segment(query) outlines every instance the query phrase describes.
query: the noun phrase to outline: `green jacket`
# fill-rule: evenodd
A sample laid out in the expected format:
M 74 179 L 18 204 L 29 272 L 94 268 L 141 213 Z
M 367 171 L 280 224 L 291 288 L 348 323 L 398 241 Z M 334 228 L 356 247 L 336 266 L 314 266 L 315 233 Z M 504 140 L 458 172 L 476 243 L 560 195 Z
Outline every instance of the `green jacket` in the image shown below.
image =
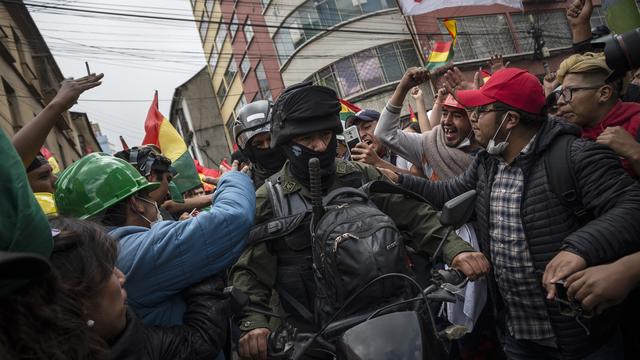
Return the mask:
M 418 252 L 432 254 L 447 230 L 439 222 L 437 211 L 428 204 L 396 194 L 374 194 L 370 199 L 393 220 L 400 231 L 408 231 L 415 242 L 410 244 Z M 277 255 L 271 251 L 266 242 L 260 242 L 247 248 L 232 268 L 230 277 L 232 285 L 249 296 L 251 302 L 269 309 L 271 291 L 275 286 L 277 266 Z M 365 182 L 388 179 L 374 167 L 365 164 L 336 159 L 336 178 L 330 190 L 344 186 L 343 178 L 347 175 L 356 172 L 361 172 Z M 273 218 L 273 212 L 267 189 L 263 184 L 256 192 L 256 224 L 261 224 Z M 443 255 L 445 262 L 450 263 L 455 256 L 462 252 L 474 251 L 472 247 L 452 232 L 443 246 Z M 268 328 L 269 320 L 263 315 L 248 310 L 240 322 L 240 329 L 245 332 L 258 328 Z M 281 171 L 282 187 L 286 193 L 300 192 L 305 198 L 310 198 L 309 190 L 296 181 L 291 175 L 286 164 Z

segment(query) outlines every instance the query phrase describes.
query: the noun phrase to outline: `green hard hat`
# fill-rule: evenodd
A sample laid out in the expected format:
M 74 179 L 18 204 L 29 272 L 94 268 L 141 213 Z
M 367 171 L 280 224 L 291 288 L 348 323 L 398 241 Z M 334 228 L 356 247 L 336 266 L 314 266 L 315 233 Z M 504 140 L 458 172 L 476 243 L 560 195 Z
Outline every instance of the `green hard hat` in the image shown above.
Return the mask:
M 78 160 L 62 172 L 56 182 L 55 202 L 60 214 L 82 219 L 86 219 L 99 213 L 134 194 L 142 190 L 152 191 L 161 185 L 156 182 L 150 182 L 144 177 L 131 165 L 123 160 L 104 153 L 91 153 Z

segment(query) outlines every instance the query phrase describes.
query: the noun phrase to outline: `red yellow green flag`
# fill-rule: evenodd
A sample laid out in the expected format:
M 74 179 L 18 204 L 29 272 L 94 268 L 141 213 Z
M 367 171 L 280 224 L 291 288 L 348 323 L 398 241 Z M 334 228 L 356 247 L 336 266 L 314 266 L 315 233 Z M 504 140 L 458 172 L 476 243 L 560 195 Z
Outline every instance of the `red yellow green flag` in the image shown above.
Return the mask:
M 145 137 L 142 144 L 153 144 L 159 147 L 163 155 L 172 160 L 172 166 L 176 169 L 177 173 L 173 180 L 181 194 L 202 185 L 192 158 L 183 139 L 163 114 L 158 110 L 158 95 L 156 91 L 145 122 Z
M 451 37 L 451 41 L 438 41 L 434 42 L 431 52 L 427 60 L 426 68 L 431 71 L 447 64 L 454 56 L 454 47 L 457 35 L 457 24 L 455 19 L 446 19 L 443 23 L 448 32 Z
M 344 123 L 348 117 L 349 117 L 361 110 L 361 108 L 343 99 L 339 99 L 341 105 L 340 116 L 341 121 Z

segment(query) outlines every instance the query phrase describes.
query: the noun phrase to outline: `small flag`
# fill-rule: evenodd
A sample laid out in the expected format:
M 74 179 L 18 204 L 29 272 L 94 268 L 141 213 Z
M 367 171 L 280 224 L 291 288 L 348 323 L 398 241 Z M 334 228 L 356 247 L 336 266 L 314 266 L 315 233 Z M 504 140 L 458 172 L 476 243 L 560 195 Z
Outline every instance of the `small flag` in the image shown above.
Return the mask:
M 143 141 L 143 145 L 150 144 L 154 144 L 161 150 L 162 154 L 172 161 L 172 167 L 176 169 L 177 173 L 173 180 L 180 192 L 182 193 L 200 186 L 201 182 L 191 156 L 183 139 L 162 113 L 158 110 L 158 93 L 156 91 L 145 122 L 145 137 Z
M 355 115 L 359 110 L 360 112 L 361 108 L 343 99 L 339 99 L 341 106 L 340 114 L 340 119 L 344 127 L 345 122 L 348 117 Z
M 455 45 L 457 34 L 457 24 L 455 19 L 445 19 L 443 22 L 446 29 L 451 37 L 451 41 L 436 41 L 434 44 L 427 60 L 426 68 L 431 71 L 447 64 L 454 56 L 454 51 L 453 46 Z

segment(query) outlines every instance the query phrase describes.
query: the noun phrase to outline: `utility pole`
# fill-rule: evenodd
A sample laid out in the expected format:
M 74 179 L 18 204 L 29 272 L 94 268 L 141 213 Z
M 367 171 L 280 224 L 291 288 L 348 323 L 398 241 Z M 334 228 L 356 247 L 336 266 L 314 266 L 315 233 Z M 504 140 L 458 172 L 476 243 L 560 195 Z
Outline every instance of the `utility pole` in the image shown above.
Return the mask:
M 543 37 L 543 31 L 540 26 L 539 21 L 539 17 L 535 17 L 530 13 L 529 18 L 531 26 L 526 32 L 532 36 L 534 47 L 534 59 L 541 61 L 545 71 L 545 74 L 548 74 L 550 70 L 547 62 L 545 59 L 549 57 L 550 53 L 549 49 L 545 45 L 546 43 Z

